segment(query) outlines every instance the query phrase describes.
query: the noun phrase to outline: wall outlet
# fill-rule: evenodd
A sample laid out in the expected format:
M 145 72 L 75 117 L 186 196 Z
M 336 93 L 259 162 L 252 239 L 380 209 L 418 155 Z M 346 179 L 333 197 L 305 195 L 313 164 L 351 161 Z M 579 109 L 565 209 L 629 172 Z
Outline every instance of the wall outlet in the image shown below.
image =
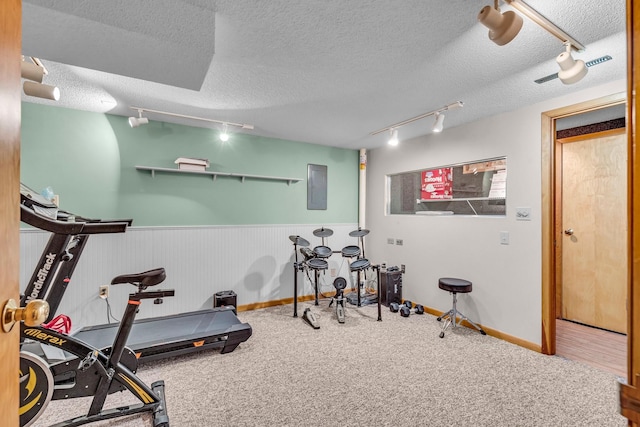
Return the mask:
M 108 298 L 109 294 L 109 285 L 101 285 L 99 288 L 99 297 L 103 299 L 104 299 Z
M 509 245 L 509 232 L 507 231 L 500 231 L 500 235 L 499 233 L 500 239 L 500 244 L 505 245 Z
M 403 239 L 396 239 L 396 245 L 402 246 L 403 244 Z
M 387 238 L 387 242 L 388 244 L 392 244 L 393 245 L 395 241 L 395 239 L 393 238 Z

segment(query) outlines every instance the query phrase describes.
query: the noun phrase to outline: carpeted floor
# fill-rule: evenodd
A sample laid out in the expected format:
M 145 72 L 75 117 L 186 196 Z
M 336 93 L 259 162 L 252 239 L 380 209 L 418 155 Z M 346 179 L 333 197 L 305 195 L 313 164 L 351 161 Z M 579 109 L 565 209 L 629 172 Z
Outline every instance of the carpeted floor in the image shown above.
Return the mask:
M 298 305 L 299 318 L 293 318 L 291 305 L 239 313 L 239 319 L 252 325 L 253 336 L 231 353 L 223 355 L 214 350 L 147 364 L 140 367 L 139 374 L 146 382 L 165 379 L 168 409 L 172 426 L 390 426 L 394 425 L 421 426 L 627 426 L 626 419 L 618 414 L 617 377 L 577 362 L 540 354 L 465 328 L 458 328 L 439 339 L 440 325 L 434 316 L 412 314 L 407 319 L 382 307 L 383 322 L 377 322 L 377 306 L 354 307 L 348 304 L 346 324 L 337 324 L 334 311 L 325 299 L 318 308 L 307 302 Z M 35 425 L 42 426 L 77 415 L 89 406 L 87 398 L 69 401 L 53 401 Z M 152 426 L 151 419 L 145 415 L 99 423 L 93 425 L 127 427 Z M 302 313 L 307 306 L 318 316 L 322 328 L 315 330 L 302 320 Z M 106 400 L 113 405 L 126 401 L 126 393 L 117 393 Z

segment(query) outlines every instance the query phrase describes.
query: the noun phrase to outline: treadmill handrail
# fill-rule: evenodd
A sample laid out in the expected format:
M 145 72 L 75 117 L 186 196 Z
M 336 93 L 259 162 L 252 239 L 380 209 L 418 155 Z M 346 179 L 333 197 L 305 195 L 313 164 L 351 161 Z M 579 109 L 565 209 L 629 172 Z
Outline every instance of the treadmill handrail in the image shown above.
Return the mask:
M 76 216 L 76 221 L 61 221 L 52 219 L 38 214 L 31 208 L 21 204 L 21 221 L 34 227 L 57 234 L 73 235 L 84 234 L 118 233 L 126 231 L 126 228 L 132 224 L 132 219 L 108 220 L 88 220 L 91 222 L 82 221 L 78 221 Z

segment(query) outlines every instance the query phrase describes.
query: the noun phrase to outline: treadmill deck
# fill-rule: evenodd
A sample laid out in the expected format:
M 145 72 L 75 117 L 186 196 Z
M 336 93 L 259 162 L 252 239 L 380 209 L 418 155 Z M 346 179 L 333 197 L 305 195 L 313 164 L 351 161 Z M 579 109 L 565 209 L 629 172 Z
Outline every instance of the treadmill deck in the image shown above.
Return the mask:
M 140 361 L 150 361 L 188 353 L 209 348 L 222 348 L 221 353 L 231 352 L 242 342 L 246 341 L 253 333 L 250 324 L 240 322 L 233 311 L 235 307 L 229 306 L 161 317 L 136 320 L 126 344 L 137 356 Z M 111 346 L 120 324 L 114 323 L 87 327 L 82 329 L 72 336 L 100 349 Z

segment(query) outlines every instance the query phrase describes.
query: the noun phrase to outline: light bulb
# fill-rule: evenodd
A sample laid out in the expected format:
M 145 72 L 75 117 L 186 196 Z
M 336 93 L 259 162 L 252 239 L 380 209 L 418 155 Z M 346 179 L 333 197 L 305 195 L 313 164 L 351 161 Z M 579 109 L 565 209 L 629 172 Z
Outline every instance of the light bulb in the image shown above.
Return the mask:
M 220 140 L 223 142 L 225 142 L 229 140 L 229 135 L 227 131 L 228 127 L 227 123 L 223 123 L 222 130 L 220 134 L 219 135 Z
M 443 113 L 436 113 L 435 116 L 435 122 L 432 128 L 433 133 L 438 133 L 442 132 L 443 128 L 443 124 L 445 116 Z
M 390 132 L 390 139 L 388 140 L 388 144 L 391 146 L 397 146 L 399 142 L 397 129 L 391 129 Z

